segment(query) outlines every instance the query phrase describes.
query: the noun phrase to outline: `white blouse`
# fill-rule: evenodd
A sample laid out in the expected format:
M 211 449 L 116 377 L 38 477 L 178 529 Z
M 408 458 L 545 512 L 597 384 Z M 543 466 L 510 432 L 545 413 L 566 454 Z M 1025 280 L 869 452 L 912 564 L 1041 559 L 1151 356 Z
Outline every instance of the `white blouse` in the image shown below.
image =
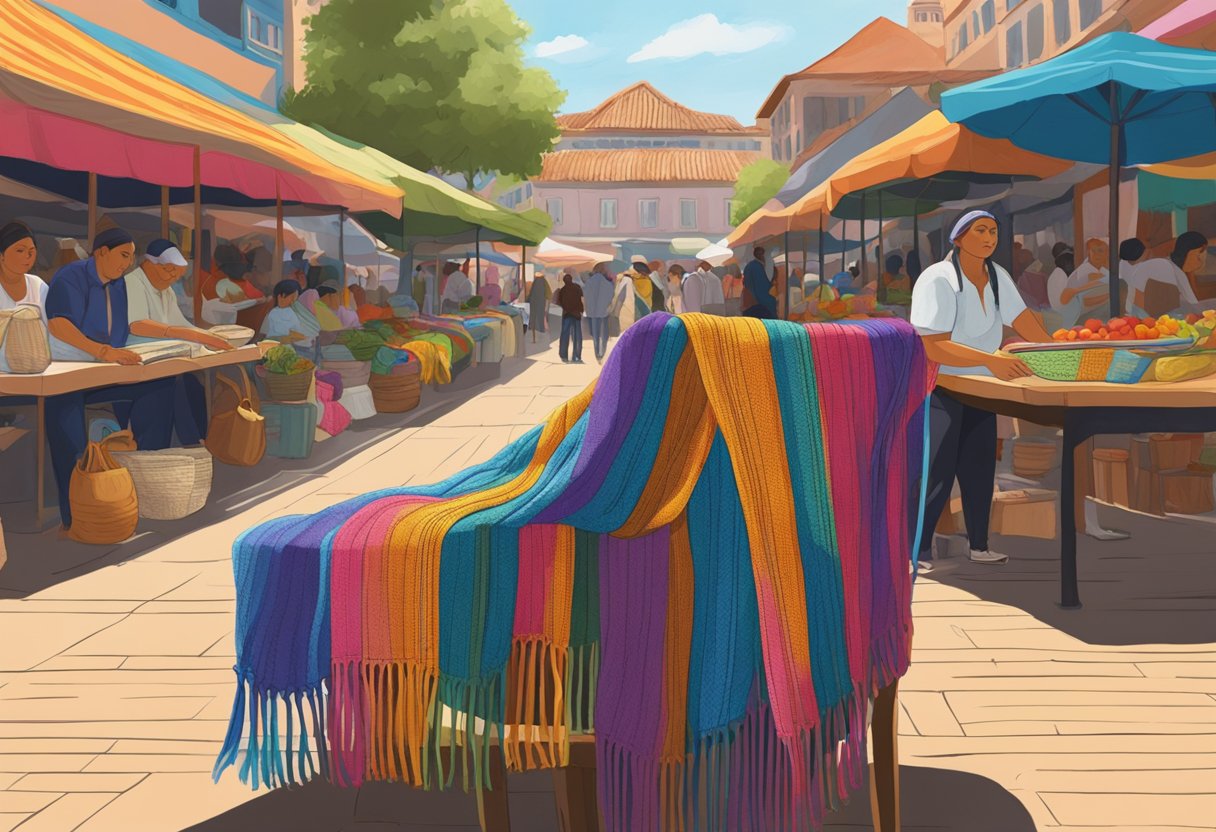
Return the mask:
M 995 353 L 1001 346 L 1004 326 L 1010 326 L 1026 309 L 1026 305 L 1008 272 L 999 265 L 995 265 L 1000 291 L 999 316 L 991 285 L 986 286 L 982 302 L 974 284 L 964 276 L 957 275 L 953 262 L 946 260 L 928 267 L 919 277 L 913 289 L 909 321 L 921 335 L 938 335 L 949 333 L 952 341 L 988 353 Z M 941 366 L 940 373 L 959 375 L 991 375 L 986 367 L 957 367 Z M 959 292 L 960 277 L 963 288 Z

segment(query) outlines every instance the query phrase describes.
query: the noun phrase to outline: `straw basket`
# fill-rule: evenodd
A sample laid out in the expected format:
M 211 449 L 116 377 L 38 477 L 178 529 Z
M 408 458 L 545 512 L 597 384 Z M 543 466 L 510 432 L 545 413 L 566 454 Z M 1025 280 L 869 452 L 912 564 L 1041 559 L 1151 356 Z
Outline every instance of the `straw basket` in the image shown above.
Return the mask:
M 420 373 L 417 368 L 411 371 L 386 375 L 373 374 L 369 384 L 376 409 L 379 413 L 401 413 L 410 411 L 418 406 L 421 394 Z
M 1028 479 L 1037 480 L 1041 479 L 1057 465 L 1057 446 L 1053 443 L 1019 440 L 1014 443 L 1012 460 L 1014 475 Z
M 260 364 L 255 370 L 266 388 L 269 400 L 284 402 L 295 402 L 307 400 L 316 371 L 311 369 L 305 372 L 290 375 L 269 372 Z
M 322 359 L 321 364 L 321 370 L 336 372 L 341 376 L 344 389 L 369 385 L 371 372 L 371 361 L 356 361 L 328 360 Z
M 90 443 L 73 471 L 69 488 L 69 497 L 72 514 L 71 537 L 80 542 L 94 544 L 114 544 L 130 538 L 137 528 L 139 516 L 137 494 L 130 472 L 115 461 L 108 448 L 131 435 L 128 431 L 113 435 L 118 438 L 115 442 Z
M 113 452 L 114 459 L 129 471 L 133 480 L 138 498 L 139 516 L 146 519 L 159 520 L 178 520 L 197 512 L 206 504 L 212 486 L 213 462 L 211 454 L 205 449 L 183 449 L 179 448 L 154 451 Z

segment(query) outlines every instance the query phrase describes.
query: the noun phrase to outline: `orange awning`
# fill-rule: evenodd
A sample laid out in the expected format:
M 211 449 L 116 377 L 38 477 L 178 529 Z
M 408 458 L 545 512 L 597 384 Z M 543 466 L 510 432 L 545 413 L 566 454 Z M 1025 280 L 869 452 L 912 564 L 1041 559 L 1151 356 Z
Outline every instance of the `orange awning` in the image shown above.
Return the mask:
M 402 191 L 393 184 L 367 179 L 328 161 L 264 123 L 167 78 L 94 39 L 31 0 L 4 0 L 0 5 L 0 96 L 24 105 L 155 142 L 200 147 L 205 180 L 209 173 L 245 186 L 228 186 L 257 198 L 275 198 L 275 177 L 267 175 L 280 170 L 284 197 L 360 210 L 383 210 L 400 215 Z
M 817 212 L 826 213 L 826 201 L 827 189 L 826 183 L 817 187 L 793 205 L 779 209 L 768 207 L 761 208 L 751 215 L 728 236 L 725 246 L 735 248 L 747 243 L 782 235 L 787 231 L 806 230 L 809 226 L 804 223 L 796 223 L 798 217 L 815 216 Z M 817 228 L 817 221 L 810 224 Z
M 1204 180 L 1216 180 L 1216 153 L 1211 153 L 1187 159 L 1145 166 L 1141 169 L 1160 176 L 1179 179 Z
M 875 146 L 845 165 L 825 183 L 826 193 L 818 196 L 813 191 L 793 206 L 795 228 L 804 229 L 809 225 L 804 221 L 824 210 L 831 211 L 849 194 L 878 188 L 899 182 L 926 179 L 949 173 L 1022 176 L 1042 179 L 1062 173 L 1072 166 L 1070 162 L 1022 150 L 1006 140 L 982 137 L 958 124 L 950 123 L 939 111 L 935 111 L 890 139 Z

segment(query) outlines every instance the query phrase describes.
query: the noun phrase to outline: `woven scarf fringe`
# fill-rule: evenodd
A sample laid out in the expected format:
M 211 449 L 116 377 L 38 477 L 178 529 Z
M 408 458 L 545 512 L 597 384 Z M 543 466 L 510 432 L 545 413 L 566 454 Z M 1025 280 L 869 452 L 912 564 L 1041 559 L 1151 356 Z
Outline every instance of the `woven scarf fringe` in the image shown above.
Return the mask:
M 334 769 L 341 763 L 345 766 L 344 774 L 351 778 L 358 776 L 349 769 L 362 767 L 363 779 L 397 781 L 425 787 L 429 776 L 428 761 L 425 751 L 434 714 L 438 709 L 436 698 L 438 680 L 435 672 L 420 662 L 386 661 L 355 662 L 353 676 L 346 676 L 347 683 L 362 686 L 362 698 L 344 697 L 343 702 L 352 702 L 345 711 L 344 729 L 355 732 L 364 731 L 367 741 L 365 746 L 358 745 L 351 736 L 344 735 L 343 755 L 335 755 Z M 356 755 L 361 749 L 363 760 Z
M 503 740 L 503 751 L 507 768 L 516 772 L 567 766 L 569 761 L 570 709 L 569 684 L 570 651 L 539 637 L 532 636 L 514 639 L 508 661 L 507 679 L 508 691 L 505 722 L 508 727 Z
M 443 791 L 455 785 L 459 773 L 459 784 L 466 793 L 473 789 L 479 792 L 490 787 L 489 755 L 491 746 L 502 742 L 505 735 L 502 720 L 505 709 L 505 680 L 503 672 L 471 680 L 441 674 L 438 682 L 437 695 L 431 716 L 426 760 L 435 764 L 435 779 L 426 781 L 428 788 L 435 784 Z M 445 716 L 450 717 L 451 725 L 443 725 Z
M 320 776 L 329 777 L 325 738 L 327 730 L 327 698 L 322 684 L 307 690 L 286 692 L 272 691 L 257 685 L 251 677 L 238 672 L 237 689 L 226 735 L 212 772 L 213 780 L 217 783 L 225 770 L 239 764 L 239 779 L 256 791 L 263 783 L 269 788 L 302 784 Z M 247 747 L 241 751 L 242 734 L 248 736 Z
M 594 733 L 594 719 L 599 670 L 599 642 L 568 648 L 568 669 L 565 680 L 566 723 L 571 733 L 578 734 Z

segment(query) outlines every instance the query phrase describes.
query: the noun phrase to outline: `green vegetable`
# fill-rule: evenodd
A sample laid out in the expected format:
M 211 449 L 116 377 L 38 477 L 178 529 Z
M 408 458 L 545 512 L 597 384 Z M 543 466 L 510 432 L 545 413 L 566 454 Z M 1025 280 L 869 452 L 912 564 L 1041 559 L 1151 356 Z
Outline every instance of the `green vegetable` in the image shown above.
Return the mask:
M 305 373 L 314 369 L 315 365 L 298 354 L 295 349 L 288 345 L 280 345 L 269 350 L 263 360 L 263 365 L 267 372 L 285 375 L 293 375 Z

